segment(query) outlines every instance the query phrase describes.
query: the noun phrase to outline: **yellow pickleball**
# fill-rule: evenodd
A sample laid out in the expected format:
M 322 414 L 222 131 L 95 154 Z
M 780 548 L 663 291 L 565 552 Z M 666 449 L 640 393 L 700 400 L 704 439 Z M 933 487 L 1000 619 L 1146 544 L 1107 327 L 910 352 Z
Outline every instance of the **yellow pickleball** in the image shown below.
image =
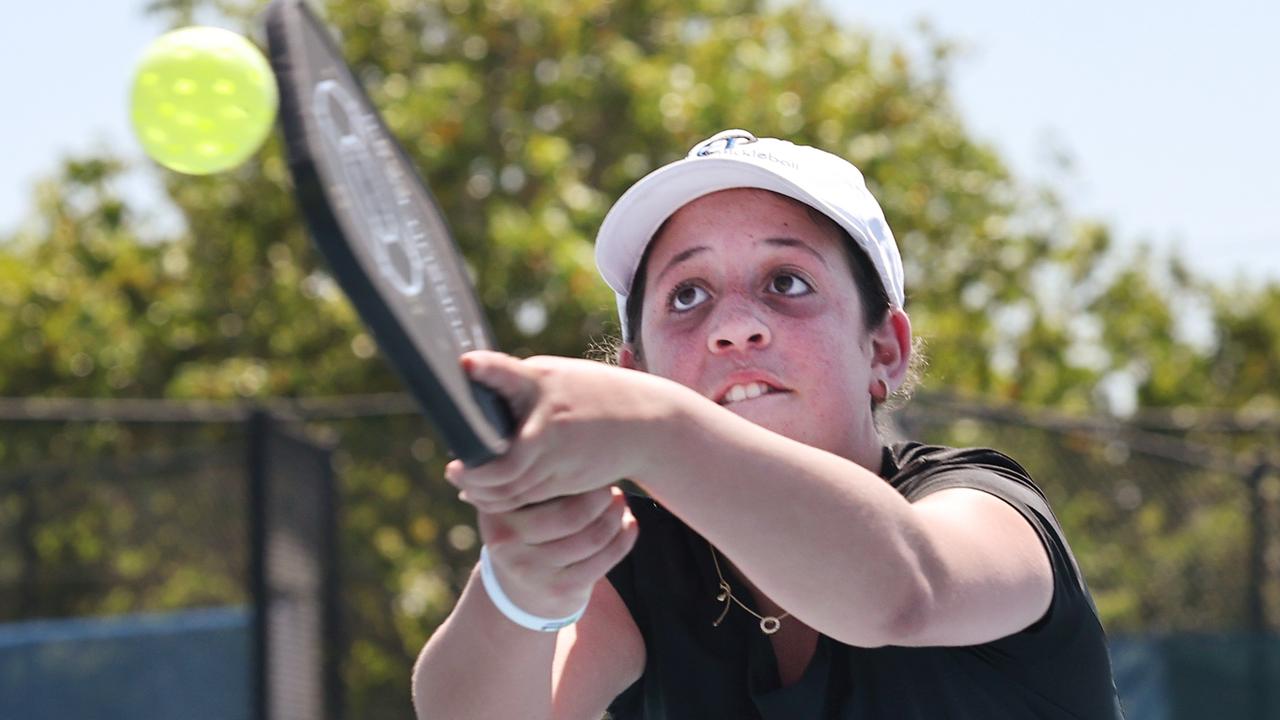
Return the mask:
M 223 171 L 239 165 L 256 152 L 272 129 L 278 105 L 277 87 L 270 65 L 258 48 L 245 37 L 223 28 L 195 26 L 172 31 L 156 39 L 145 49 L 137 68 L 131 91 L 131 122 L 146 153 L 160 164 L 178 172 L 200 175 Z

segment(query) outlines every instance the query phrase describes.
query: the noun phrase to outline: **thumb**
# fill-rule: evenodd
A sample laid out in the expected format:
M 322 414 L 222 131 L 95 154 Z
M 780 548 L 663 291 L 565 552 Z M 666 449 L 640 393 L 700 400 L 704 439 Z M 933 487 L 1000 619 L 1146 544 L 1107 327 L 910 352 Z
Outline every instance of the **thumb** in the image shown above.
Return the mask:
M 512 412 L 519 418 L 525 417 L 535 398 L 537 385 L 533 372 L 519 358 L 499 352 L 481 350 L 465 353 L 459 358 L 465 373 L 474 381 L 489 387 L 503 397 L 511 407 Z

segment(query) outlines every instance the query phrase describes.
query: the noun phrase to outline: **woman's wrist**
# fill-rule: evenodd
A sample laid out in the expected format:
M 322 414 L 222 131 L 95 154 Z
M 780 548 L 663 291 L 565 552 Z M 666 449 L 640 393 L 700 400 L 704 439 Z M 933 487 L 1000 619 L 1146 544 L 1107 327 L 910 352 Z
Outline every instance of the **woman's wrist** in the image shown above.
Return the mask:
M 654 377 L 664 386 L 655 395 L 656 406 L 653 412 L 654 420 L 643 425 L 636 441 L 629 444 L 631 472 L 624 477 L 656 497 L 663 493 L 663 486 L 687 479 L 688 469 L 707 453 L 707 430 L 719 417 L 715 414 L 724 410 L 694 390 L 669 380 Z
M 633 426 L 633 432 L 619 444 L 625 453 L 622 463 L 626 472 L 620 476 L 645 488 L 648 479 L 662 476 L 676 460 L 672 453 L 683 448 L 687 433 L 694 430 L 697 405 L 708 401 L 695 391 L 668 379 L 650 375 L 643 375 L 643 400 L 637 400 L 633 407 L 640 407 L 641 416 Z
M 491 602 L 505 617 L 521 627 L 540 632 L 555 632 L 577 622 L 585 612 L 588 602 L 584 602 L 578 610 L 566 616 L 549 618 L 533 614 L 521 608 L 507 595 L 499 582 L 487 547 L 482 546 L 480 559 L 482 584 Z

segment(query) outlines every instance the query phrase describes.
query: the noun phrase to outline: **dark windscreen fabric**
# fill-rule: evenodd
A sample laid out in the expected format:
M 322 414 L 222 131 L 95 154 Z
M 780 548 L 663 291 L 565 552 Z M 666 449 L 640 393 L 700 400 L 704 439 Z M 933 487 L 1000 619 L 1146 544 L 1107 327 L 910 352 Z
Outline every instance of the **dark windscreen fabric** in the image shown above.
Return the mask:
M 19 720 L 65 720 L 73 717 L 102 720 L 249 720 L 252 715 L 251 631 L 252 615 L 245 607 L 225 607 L 117 617 L 37 620 L 0 624 L 0 718 Z
M 969 487 L 993 494 L 1013 506 L 1036 531 L 1049 554 L 1054 572 L 1054 596 L 1048 613 L 1028 629 L 986 644 L 959 648 L 852 647 L 821 636 L 814 657 L 798 682 L 781 688 L 771 644 L 750 615 L 732 609 L 718 628 L 712 626 L 723 605 L 715 600 L 718 583 L 707 542 L 654 500 L 636 494 L 627 497 L 641 529 L 635 549 L 607 576 L 632 613 L 646 645 L 646 665 L 642 676 L 616 699 L 609 709 L 614 720 L 668 720 L 821 718 L 871 720 L 952 719 L 1121 719 L 1104 633 L 1085 584 L 1059 526 L 1041 492 L 1017 463 L 994 450 L 949 448 L 905 442 L 886 449 L 881 475 L 911 502 L 948 487 Z M 736 595 L 748 596 L 746 589 L 729 576 Z

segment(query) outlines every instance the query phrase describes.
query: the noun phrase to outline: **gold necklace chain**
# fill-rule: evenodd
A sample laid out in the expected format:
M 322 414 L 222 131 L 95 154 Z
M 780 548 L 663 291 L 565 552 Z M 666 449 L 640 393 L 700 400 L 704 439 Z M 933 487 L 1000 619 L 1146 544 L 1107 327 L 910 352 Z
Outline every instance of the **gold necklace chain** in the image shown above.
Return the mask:
M 716 597 L 716 601 L 725 603 L 723 610 L 713 623 L 713 627 L 718 627 L 726 616 L 731 605 L 731 601 L 760 621 L 759 625 L 762 632 L 767 635 L 771 635 L 777 632 L 781 626 L 781 620 L 790 616 L 789 611 L 777 616 L 763 616 L 750 608 L 733 595 L 731 588 L 725 579 L 719 565 L 716 550 L 709 544 L 714 565 L 719 581 L 719 592 Z

